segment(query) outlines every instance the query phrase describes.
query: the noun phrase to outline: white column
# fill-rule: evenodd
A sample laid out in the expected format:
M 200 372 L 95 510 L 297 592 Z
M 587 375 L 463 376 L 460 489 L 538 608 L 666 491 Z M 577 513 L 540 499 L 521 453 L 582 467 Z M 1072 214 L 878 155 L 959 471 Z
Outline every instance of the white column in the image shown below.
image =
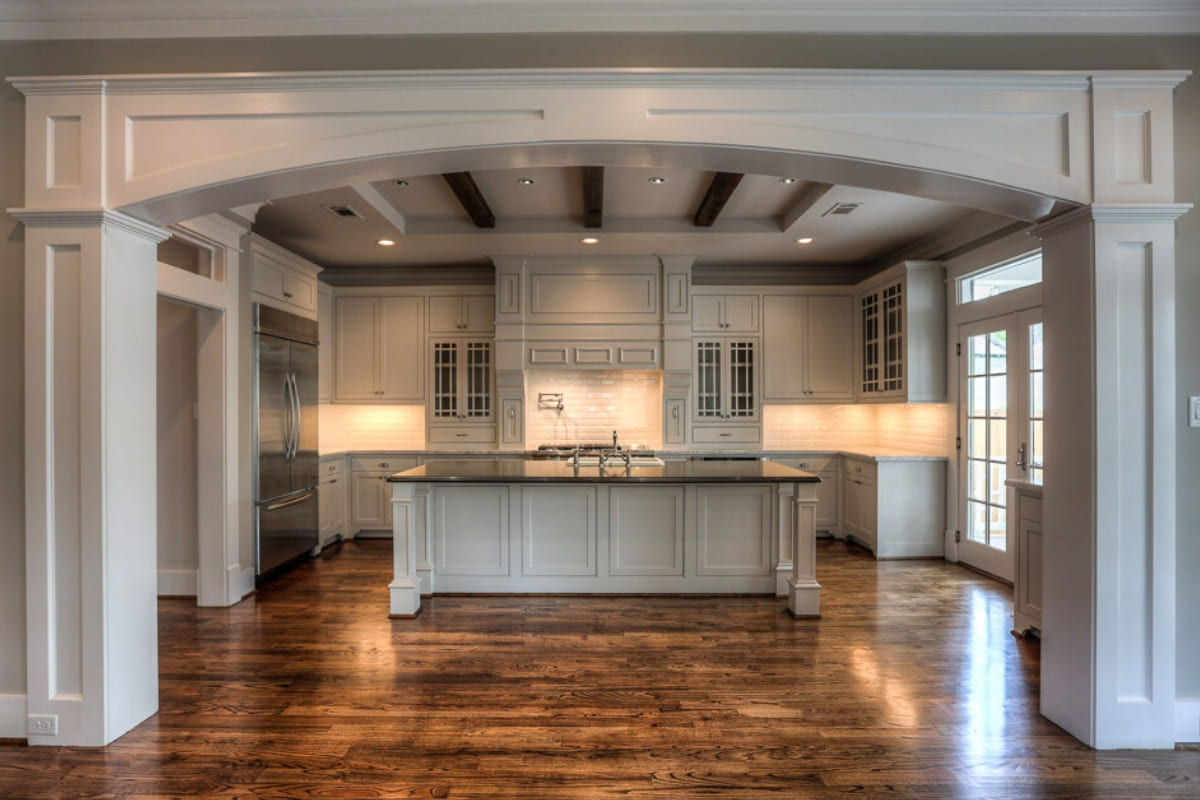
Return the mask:
M 792 576 L 788 582 L 788 610 L 795 617 L 820 617 L 820 585 L 816 579 L 816 555 L 815 550 L 817 502 L 817 483 L 795 483 L 793 490 L 792 523 Z
M 1175 659 L 1175 325 L 1174 321 L 1175 221 L 1188 206 L 1166 205 L 1092 206 L 1040 227 L 1036 232 L 1043 240 L 1047 429 L 1044 519 L 1044 606 L 1042 657 L 1042 713 L 1087 744 L 1100 748 L 1165 748 L 1174 745 Z
M 157 711 L 156 504 L 156 242 L 166 238 L 165 232 L 111 211 L 20 211 L 13 213 L 25 223 L 26 251 L 26 522 L 28 714 L 46 718 L 39 731 L 57 725 L 57 735 L 30 734 L 30 744 L 102 745 L 112 741 Z
M 393 483 L 392 487 L 393 523 L 393 554 L 394 576 L 389 586 L 390 600 L 390 618 L 412 618 L 421 612 L 421 581 L 417 573 L 416 540 L 418 529 L 418 512 L 416 500 L 417 485 L 412 483 Z

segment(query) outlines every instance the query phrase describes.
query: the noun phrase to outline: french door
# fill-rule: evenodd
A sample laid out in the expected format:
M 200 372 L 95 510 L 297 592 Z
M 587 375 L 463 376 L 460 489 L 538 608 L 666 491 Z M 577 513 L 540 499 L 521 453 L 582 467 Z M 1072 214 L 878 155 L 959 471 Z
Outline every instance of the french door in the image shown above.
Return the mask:
M 1016 521 L 1009 513 L 1009 479 L 1041 484 L 1044 467 L 1044 414 L 1043 329 L 1040 308 L 966 324 L 959 327 L 959 423 L 960 527 L 959 560 L 1002 579 L 1012 581 L 1014 568 L 1011 545 L 1016 533 Z

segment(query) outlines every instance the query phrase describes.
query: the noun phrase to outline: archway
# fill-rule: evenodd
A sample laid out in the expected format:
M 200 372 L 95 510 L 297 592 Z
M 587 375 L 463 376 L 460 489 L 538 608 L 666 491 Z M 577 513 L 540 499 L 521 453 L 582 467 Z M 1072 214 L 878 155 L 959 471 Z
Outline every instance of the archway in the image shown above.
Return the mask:
M 1182 74 L 583 70 L 553 71 L 165 76 L 11 79 L 27 98 L 26 207 L 15 213 L 27 226 L 27 372 L 31 381 L 25 469 L 31 484 L 27 511 L 29 630 L 29 712 L 61 715 L 61 733 L 46 743 L 102 744 L 154 712 L 152 574 L 127 581 L 122 557 L 136 552 L 148 530 L 139 486 L 153 486 L 153 438 L 127 432 L 131 414 L 141 412 L 154 367 L 145 365 L 145 308 L 152 308 L 155 227 L 232 206 L 403 169 L 441 171 L 531 157 L 574 159 L 618 150 L 627 157 L 696 157 L 753 171 L 755 162 L 845 183 L 892 189 L 1040 221 L 1073 204 L 1083 208 L 1045 224 L 1048 321 L 1063 347 L 1048 354 L 1065 364 L 1050 410 L 1073 420 L 1050 441 L 1059 482 L 1047 487 L 1046 525 L 1061 535 L 1047 555 L 1047 628 L 1056 627 L 1057 646 L 1046 648 L 1044 712 L 1090 745 L 1161 746 L 1171 743 L 1174 699 L 1174 473 L 1149 491 L 1142 467 L 1174 461 L 1170 393 L 1174 378 L 1173 339 L 1162 328 L 1173 320 L 1173 222 L 1183 209 L 1172 202 L 1171 92 Z M 55 638 L 62 608 L 80 611 L 81 648 Z M 80 409 L 55 403 L 74 386 L 97 407 L 75 428 L 67 419 Z M 1113 316 L 1145 347 L 1130 349 L 1097 326 Z M 66 457 L 98 477 L 78 485 L 55 469 Z M 1123 426 L 1154 432 L 1140 443 L 1112 432 Z M 1122 278 L 1117 293 L 1097 286 L 1098 275 Z M 1112 519 L 1100 512 L 1110 496 L 1121 500 Z M 1137 619 L 1138 647 L 1120 648 Z

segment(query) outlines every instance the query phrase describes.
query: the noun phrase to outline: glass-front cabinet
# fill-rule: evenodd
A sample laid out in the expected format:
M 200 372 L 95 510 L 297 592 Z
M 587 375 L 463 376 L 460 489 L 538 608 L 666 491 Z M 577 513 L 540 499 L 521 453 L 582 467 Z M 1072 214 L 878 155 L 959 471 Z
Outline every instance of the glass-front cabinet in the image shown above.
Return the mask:
M 695 383 L 692 434 L 692 444 L 737 447 L 759 446 L 761 440 L 759 340 L 755 337 L 715 337 L 694 339 L 694 375 Z
M 493 341 L 489 339 L 455 338 L 431 340 L 431 380 L 429 392 L 428 427 L 430 445 L 451 445 L 488 444 L 495 442 Z
M 890 402 L 943 402 L 946 397 L 946 379 L 944 269 L 939 263 L 906 261 L 886 271 L 858 294 L 858 396 L 860 400 L 876 400 Z

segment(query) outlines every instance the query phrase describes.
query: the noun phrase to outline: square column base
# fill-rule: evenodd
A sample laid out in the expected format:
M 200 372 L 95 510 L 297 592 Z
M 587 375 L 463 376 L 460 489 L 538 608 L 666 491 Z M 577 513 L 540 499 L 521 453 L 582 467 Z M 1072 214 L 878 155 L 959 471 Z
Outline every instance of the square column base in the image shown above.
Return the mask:
M 420 580 L 397 580 L 389 584 L 390 603 L 389 618 L 411 618 L 417 616 L 421 610 Z
M 793 578 L 788 580 L 787 607 L 790 614 L 794 617 L 808 617 L 815 618 L 820 617 L 820 584 L 815 581 L 797 581 Z

